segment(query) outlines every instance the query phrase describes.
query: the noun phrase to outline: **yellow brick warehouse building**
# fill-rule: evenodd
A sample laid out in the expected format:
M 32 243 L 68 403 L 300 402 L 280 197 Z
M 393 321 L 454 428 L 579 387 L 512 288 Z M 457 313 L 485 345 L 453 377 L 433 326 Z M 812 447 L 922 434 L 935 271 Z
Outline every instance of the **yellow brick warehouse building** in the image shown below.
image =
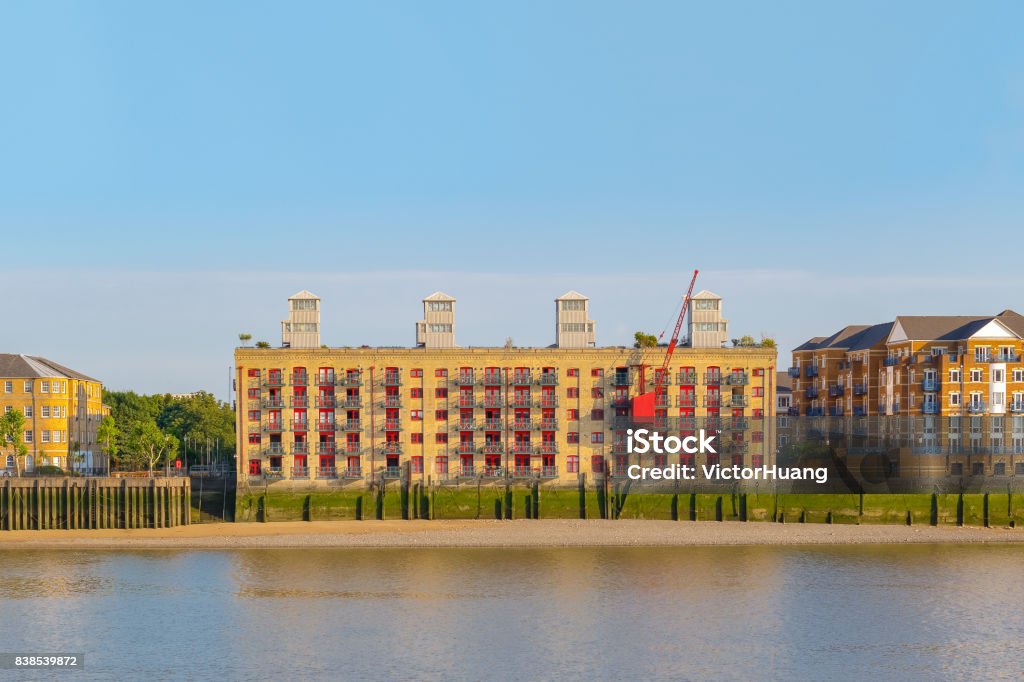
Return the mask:
M 398 348 L 321 348 L 316 337 L 307 348 L 237 348 L 235 354 L 240 480 L 277 480 L 329 485 L 364 482 L 371 478 L 409 476 L 432 481 L 485 478 L 535 478 L 555 482 L 576 482 L 579 473 L 623 475 L 628 462 L 625 441 L 632 399 L 642 393 L 655 392 L 655 421 L 677 420 L 681 434 L 700 427 L 721 429 L 719 462 L 757 465 L 772 458 L 774 437 L 766 417 L 774 416 L 776 350 L 769 348 L 677 348 L 667 378 L 659 375 L 666 348 L 592 347 L 584 336 L 579 347 L 509 348 L 454 348 L 454 299 L 436 294 L 425 299 L 425 324 L 430 325 L 431 312 L 447 316 L 438 347 Z M 572 291 L 565 308 L 578 313 L 580 296 Z M 302 291 L 291 300 L 308 301 L 311 294 Z
M 0 354 L 0 409 L 6 412 L 17 408 L 25 417 L 24 441 L 29 451 L 24 464 L 25 470 L 31 472 L 36 466 L 49 465 L 86 470 L 107 468 L 106 456 L 97 442 L 96 433 L 105 409 L 102 403 L 102 383 L 98 380 L 42 357 L 14 354 Z M 0 462 L 0 468 L 13 471 L 15 467 L 13 458 L 6 449 Z

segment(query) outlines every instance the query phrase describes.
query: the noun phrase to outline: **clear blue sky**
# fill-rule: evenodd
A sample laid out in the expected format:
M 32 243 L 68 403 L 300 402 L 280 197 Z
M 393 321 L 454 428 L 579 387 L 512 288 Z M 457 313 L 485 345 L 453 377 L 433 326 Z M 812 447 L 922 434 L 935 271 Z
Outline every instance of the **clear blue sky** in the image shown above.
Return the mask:
M 588 2 L 263 2 L 6 2 L 0 5 L 0 216 L 4 256 L 0 282 L 9 304 L 3 351 L 48 354 L 123 389 L 223 391 L 234 338 L 243 329 L 276 343 L 286 296 L 305 287 L 323 296 L 325 342 L 410 344 L 420 297 L 440 288 L 460 298 L 459 341 L 466 344 L 551 343 L 553 298 L 571 287 L 593 296 L 600 343 L 626 343 L 635 328 L 661 331 L 695 266 L 704 271 L 699 285 L 725 295 L 734 333 L 771 333 L 787 350 L 808 336 L 901 313 L 979 313 L 1024 306 L 1021 244 L 1024 187 L 1024 2 L 900 2 Z M 510 304 L 519 317 L 488 319 L 487 298 Z

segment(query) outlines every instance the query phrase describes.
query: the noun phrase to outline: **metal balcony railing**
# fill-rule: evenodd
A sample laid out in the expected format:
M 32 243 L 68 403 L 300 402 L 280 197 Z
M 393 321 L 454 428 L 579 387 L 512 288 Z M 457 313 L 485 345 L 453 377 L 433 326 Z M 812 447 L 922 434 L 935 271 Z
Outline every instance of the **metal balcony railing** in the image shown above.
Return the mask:
M 694 371 L 685 372 L 681 371 L 676 374 L 676 381 L 677 385 L 695 385 L 697 382 L 697 373 Z
M 534 473 L 530 466 L 515 466 L 513 469 L 513 478 L 528 478 L 533 477 Z
M 558 470 L 557 466 L 542 466 L 541 469 L 540 474 L 542 478 L 558 478 Z
M 828 386 L 828 396 L 834 398 L 843 396 L 845 392 L 845 387 L 841 384 L 836 384 Z
M 280 409 L 284 407 L 284 402 L 282 398 L 269 398 L 263 400 L 261 404 L 263 409 Z
M 809 399 L 815 399 L 819 396 L 819 392 L 818 388 L 814 387 L 810 387 L 805 390 L 805 397 Z
M 463 465 L 458 468 L 458 477 L 469 478 L 475 477 L 475 468 L 471 465 Z
M 293 443 L 290 448 L 290 453 L 293 455 L 309 455 L 309 444 L 304 442 L 302 443 Z
M 556 443 L 552 442 L 542 442 L 539 446 L 538 451 L 543 455 L 553 455 L 558 453 L 558 447 Z
M 402 383 L 400 375 L 396 373 L 389 373 L 384 374 L 382 381 L 383 385 L 388 386 L 400 386 Z
M 456 447 L 456 453 L 462 455 L 471 455 L 476 453 L 476 447 L 474 443 L 470 442 L 460 442 Z
M 294 396 L 289 399 L 290 407 L 295 408 L 308 408 L 309 404 L 308 397 L 306 396 Z
M 347 397 L 339 399 L 338 404 L 339 407 L 349 409 L 357 409 L 362 407 L 362 399 L 358 396 L 353 397 Z
M 678 417 L 679 425 L 679 429 L 684 430 L 690 431 L 696 429 L 696 417 Z
M 480 429 L 486 431 L 498 431 L 502 429 L 504 425 L 504 421 L 500 419 L 487 419 L 481 422 Z
M 705 407 L 718 408 L 722 406 L 722 401 L 720 396 L 707 396 L 704 400 Z
M 513 373 L 513 384 L 519 386 L 528 385 L 532 385 L 533 382 L 531 374 L 527 372 L 528 373 Z
M 401 400 L 400 396 L 386 396 L 383 401 L 382 404 L 384 408 L 390 407 L 394 408 L 401 407 Z
M 854 383 L 852 389 L 853 395 L 856 396 L 864 395 L 868 392 L 868 387 L 866 383 Z
M 540 422 L 540 430 L 545 431 L 551 431 L 558 430 L 558 423 L 556 419 L 542 419 Z
M 362 425 L 360 420 L 347 420 L 343 422 L 339 422 L 339 430 L 350 432 L 357 432 L 362 430 Z
M 284 427 L 283 422 L 267 422 L 263 427 L 263 431 L 273 433 L 277 432 L 278 433 L 283 431 Z
M 888 367 L 893 367 L 898 365 L 899 359 L 898 357 L 894 357 L 890 356 L 883 359 L 883 366 Z
M 726 422 L 727 428 L 731 430 L 746 430 L 749 423 L 747 419 L 743 418 L 732 418 Z
M 347 479 L 359 479 L 363 476 L 361 467 L 346 467 L 343 473 L 343 477 Z
M 981 401 L 983 402 L 968 402 L 966 408 L 968 413 L 973 414 L 978 414 L 983 413 L 988 411 L 988 407 L 987 402 Z
M 361 373 L 352 373 L 338 378 L 337 385 L 343 387 L 357 387 L 362 386 L 363 382 Z
M 800 415 L 800 408 L 797 406 L 793 406 L 788 409 L 788 416 L 792 416 L 795 417 Z
M 483 381 L 484 385 L 491 386 L 499 386 L 503 384 L 503 381 L 500 373 L 494 372 L 496 373 L 485 373 Z
M 333 396 L 318 396 L 315 401 L 316 407 L 325 408 L 335 408 L 337 405 L 337 399 Z
M 460 395 L 458 402 L 459 407 L 470 408 L 475 407 L 476 403 L 475 398 L 471 395 Z
M 819 370 L 817 366 L 811 365 L 805 367 L 805 377 L 809 378 L 813 378 L 818 376 Z
M 935 402 L 929 403 L 922 403 L 922 414 L 939 414 L 940 410 L 939 408 L 939 404 Z
M 382 446 L 382 452 L 385 454 L 402 454 L 403 449 L 401 443 L 397 442 L 385 442 Z
M 401 468 L 394 466 L 388 466 L 390 467 L 385 467 L 382 473 L 383 478 L 388 479 L 401 479 Z
M 558 406 L 558 400 L 556 396 L 550 395 L 543 395 L 540 400 L 539 404 L 541 408 L 553 408 Z
M 800 367 L 796 366 L 788 368 L 788 375 L 792 378 L 800 378 Z
M 530 420 L 516 420 L 511 422 L 509 428 L 511 430 L 526 431 L 534 429 L 533 424 Z
M 303 387 L 308 386 L 308 375 L 304 374 L 300 375 L 296 375 L 292 374 L 290 382 L 292 386 L 296 386 Z
M 532 444 L 526 443 L 513 443 L 512 448 L 513 454 L 534 454 L 534 448 Z
M 842 417 L 844 414 L 844 408 L 840 407 L 832 407 L 828 409 L 828 413 L 830 417 Z
M 337 454 L 337 448 L 335 443 L 317 443 L 316 451 L 318 455 L 333 455 Z
M 398 431 L 402 430 L 401 419 L 385 419 L 382 429 L 384 431 Z
M 336 428 L 336 422 L 328 420 L 315 421 L 316 431 L 334 431 Z
M 271 374 L 263 381 L 263 385 L 269 387 L 277 387 L 284 386 L 284 379 L 283 375 L 277 374 Z
M 504 407 L 504 400 L 502 396 L 497 396 L 492 395 L 484 397 L 481 403 L 483 407 Z
M 504 447 L 503 443 L 499 442 L 488 442 L 484 444 L 482 449 L 484 454 L 502 454 L 504 451 Z
M 732 372 L 725 375 L 725 382 L 727 385 L 740 386 L 746 386 L 749 382 L 749 374 L 746 372 Z
M 481 467 L 481 475 L 486 478 L 503 478 L 506 472 L 505 467 L 497 465 L 489 465 Z
M 922 382 L 922 390 L 926 392 L 936 392 L 940 390 L 940 382 L 936 379 L 924 379 Z
M 514 396 L 511 402 L 512 407 L 528 408 L 532 407 L 533 401 L 529 396 Z
M 625 429 L 631 427 L 631 419 L 627 417 L 616 416 L 611 418 L 610 422 L 611 428 L 616 429 Z
M 316 386 L 329 386 L 333 387 L 335 384 L 336 378 L 334 374 L 324 374 L 322 375 L 318 374 L 316 378 Z
M 823 408 L 819 407 L 809 407 L 806 412 L 807 417 L 819 417 L 823 416 Z
M 544 386 L 556 386 L 558 383 L 558 379 L 557 375 L 553 372 L 547 372 L 541 374 L 538 381 L 539 385 Z
M 749 406 L 749 400 L 747 396 L 743 395 L 733 395 L 729 397 L 729 406 L 736 408 L 744 408 Z
M 309 479 L 309 467 L 293 467 L 291 471 L 291 478 L 296 479 Z
M 613 386 L 627 386 L 631 385 L 631 378 L 628 374 L 616 373 L 613 378 Z
M 321 466 L 317 468 L 317 478 L 326 479 L 332 479 L 337 478 L 337 469 L 334 467 L 329 467 Z
M 853 416 L 858 417 L 863 417 L 867 416 L 867 408 L 863 406 L 854 406 L 853 411 Z
M 343 452 L 347 455 L 351 456 L 360 455 L 362 451 L 361 445 L 357 442 L 351 443 L 345 443 L 345 448 L 344 446 Z
M 284 454 L 284 449 L 283 444 L 279 443 L 271 443 L 266 446 L 263 450 L 263 455 L 268 456 L 279 456 Z
M 293 421 L 288 423 L 288 431 L 303 433 L 309 431 L 309 422 L 306 420 L 299 420 L 297 421 Z
M 454 377 L 453 382 L 457 386 L 472 386 L 476 384 L 476 380 L 474 374 L 459 374 Z
M 687 394 L 678 396 L 676 403 L 678 407 L 696 407 L 697 404 L 696 397 L 691 394 Z
M 1018 402 L 1010 402 L 1008 406 L 1009 411 L 1013 413 L 1019 413 L 1024 412 L 1024 402 Z
M 670 396 L 663 394 L 656 394 L 654 402 L 655 407 L 662 408 L 666 408 L 670 406 Z
M 720 385 L 722 382 L 722 374 L 714 372 L 709 372 L 704 375 L 704 381 L 705 385 Z

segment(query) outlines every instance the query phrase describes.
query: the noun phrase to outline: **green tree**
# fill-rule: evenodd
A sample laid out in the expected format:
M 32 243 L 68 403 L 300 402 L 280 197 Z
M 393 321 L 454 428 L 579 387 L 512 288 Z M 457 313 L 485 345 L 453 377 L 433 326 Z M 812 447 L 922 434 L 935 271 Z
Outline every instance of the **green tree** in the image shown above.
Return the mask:
M 248 333 L 239 333 L 238 337 L 243 347 L 252 339 L 252 335 Z
M 767 348 L 776 348 L 777 346 L 775 339 L 771 337 L 762 336 L 760 343 L 761 346 Z
M 263 349 L 267 349 L 271 347 L 270 343 L 265 341 L 259 341 L 255 344 L 257 348 Z
M 234 413 L 228 404 L 218 401 L 210 394 L 203 392 L 186 398 L 176 399 L 167 404 L 157 419 L 157 425 L 166 432 L 173 434 L 180 442 L 187 438 L 201 442 L 219 443 L 221 454 L 229 456 L 233 454 L 235 446 Z
M 750 335 L 743 335 L 736 343 L 737 346 L 742 347 L 754 347 L 758 345 L 754 338 Z
M 645 333 L 641 331 L 637 331 L 634 336 L 635 339 L 634 348 L 652 348 L 658 346 L 658 340 L 656 335 Z
M 173 435 L 167 434 L 160 430 L 156 423 L 151 421 L 137 421 L 125 437 L 123 450 L 126 460 L 134 467 L 143 467 L 147 468 L 151 477 L 156 466 L 166 459 L 173 457 L 178 448 L 178 441 Z
M 119 453 L 120 443 L 120 432 L 114 419 L 111 415 L 105 415 L 98 426 L 97 431 L 97 442 L 101 444 L 108 459 L 108 470 L 111 463 L 116 461 Z
M 19 409 L 13 409 L 0 417 L 0 437 L 4 450 L 8 450 L 10 454 L 14 456 L 16 472 L 19 477 L 23 469 L 24 460 L 29 452 L 24 440 L 25 417 Z

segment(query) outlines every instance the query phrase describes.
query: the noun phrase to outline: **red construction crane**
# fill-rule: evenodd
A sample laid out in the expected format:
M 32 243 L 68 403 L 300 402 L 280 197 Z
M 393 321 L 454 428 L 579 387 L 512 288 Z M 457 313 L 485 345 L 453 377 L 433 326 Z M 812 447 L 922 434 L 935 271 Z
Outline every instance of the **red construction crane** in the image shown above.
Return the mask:
M 695 269 L 686 294 L 666 352 L 661 371 L 659 374 L 663 380 L 667 375 L 671 359 L 678 342 L 681 329 L 686 314 L 688 310 L 696 279 L 699 271 Z

